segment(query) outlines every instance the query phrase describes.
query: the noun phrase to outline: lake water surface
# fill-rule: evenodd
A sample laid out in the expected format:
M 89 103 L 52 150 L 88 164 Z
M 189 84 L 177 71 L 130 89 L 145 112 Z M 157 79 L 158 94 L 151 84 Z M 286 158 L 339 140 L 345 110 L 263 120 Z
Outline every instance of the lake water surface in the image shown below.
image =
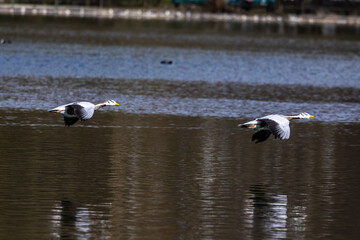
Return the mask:
M 38 18 L 0 17 L 0 37 L 10 39 L 13 43 L 0 46 L 0 239 L 314 239 L 355 239 L 359 236 L 360 216 L 360 29 L 355 27 L 326 26 L 268 25 L 220 23 Z M 316 116 L 314 120 L 294 120 L 291 125 L 291 139 L 284 141 L 270 139 L 256 145 L 250 141 L 252 132 L 237 128 L 239 123 L 269 114 L 295 114 L 306 111 Z M 120 105 L 98 110 L 91 120 L 66 127 L 61 116 L 46 111 L 56 106 L 79 100 L 98 102 L 114 98 Z M 173 63 L 162 64 L 163 59 Z

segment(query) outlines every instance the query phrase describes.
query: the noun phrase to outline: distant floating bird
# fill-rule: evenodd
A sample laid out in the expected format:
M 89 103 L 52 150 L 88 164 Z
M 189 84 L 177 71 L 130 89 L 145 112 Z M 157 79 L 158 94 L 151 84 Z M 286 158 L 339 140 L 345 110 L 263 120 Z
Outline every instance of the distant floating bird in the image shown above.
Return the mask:
M 243 124 L 238 125 L 243 128 L 253 129 L 256 131 L 252 137 L 252 141 L 256 141 L 255 143 L 263 142 L 268 139 L 268 138 L 272 133 L 276 138 L 283 139 L 289 139 L 290 135 L 290 129 L 289 124 L 291 119 L 309 119 L 315 116 L 306 113 L 299 113 L 301 114 L 288 116 L 282 115 L 269 115 L 264 117 L 258 118 L 254 120 Z
M 163 60 L 159 63 L 164 64 L 171 65 L 173 62 L 170 60 Z
M 1 39 L 0 42 L 2 44 L 11 44 L 12 43 L 11 40 L 3 39 Z
M 107 101 L 99 103 L 100 104 L 95 104 L 88 102 L 75 102 L 59 106 L 48 111 L 55 113 L 59 113 L 64 116 L 65 126 L 69 126 L 74 124 L 80 119 L 81 121 L 85 121 L 90 119 L 93 115 L 95 110 L 97 110 L 102 107 L 107 106 L 112 106 L 119 105 L 118 103 L 113 100 L 107 100 Z

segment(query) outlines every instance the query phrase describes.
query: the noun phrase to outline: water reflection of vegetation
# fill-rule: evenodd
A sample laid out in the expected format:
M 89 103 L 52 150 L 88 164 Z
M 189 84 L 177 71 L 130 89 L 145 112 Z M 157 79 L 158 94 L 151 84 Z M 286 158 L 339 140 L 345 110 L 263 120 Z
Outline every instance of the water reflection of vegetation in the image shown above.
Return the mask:
M 332 13 L 348 15 L 351 14 L 359 14 L 359 2 L 355 0 L 344 1 L 346 0 L 330 0 L 324 1 L 308 0 L 304 1 L 296 0 L 291 1 L 287 0 L 280 1 L 268 0 L 254 0 L 250 1 L 244 0 L 131 0 L 77 0 L 73 1 L 67 0 L 8 0 L 5 2 L 17 3 L 21 4 L 22 3 L 56 5 L 90 6 L 103 7 L 140 7 L 144 8 L 155 7 L 160 7 L 169 8 L 169 6 L 182 7 L 188 10 L 218 12 L 244 12 L 249 13 L 250 9 L 256 12 L 266 12 L 307 14 L 326 13 Z
M 31 26 L 34 30 L 38 28 L 45 30 L 49 28 L 49 30 L 56 28 L 59 33 L 64 29 L 71 29 L 79 31 L 84 29 L 91 30 L 96 30 L 104 33 L 110 33 L 107 31 L 125 32 L 133 32 L 151 35 L 155 34 L 164 33 L 177 36 L 187 34 L 192 34 L 203 35 L 207 34 L 214 35 L 223 34 L 232 36 L 237 35 L 241 36 L 246 33 L 247 35 L 272 36 L 287 36 L 310 37 L 326 37 L 352 40 L 357 40 L 360 33 L 359 28 L 355 26 L 317 25 L 272 24 L 263 24 L 246 22 L 242 23 L 230 22 L 201 22 L 179 21 L 138 20 L 100 19 L 64 18 L 43 17 L 9 16 L 0 16 L 1 23 L 7 23 L 4 26 L 14 25 L 18 28 L 25 24 Z M 106 35 L 111 42 L 113 36 Z

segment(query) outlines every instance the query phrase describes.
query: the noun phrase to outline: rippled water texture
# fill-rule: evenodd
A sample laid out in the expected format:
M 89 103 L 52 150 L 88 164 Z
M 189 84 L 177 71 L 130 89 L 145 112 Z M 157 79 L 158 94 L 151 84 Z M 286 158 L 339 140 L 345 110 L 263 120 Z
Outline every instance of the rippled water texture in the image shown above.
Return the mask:
M 0 38 L 10 39 L 12 43 L 0 46 L 0 239 L 314 239 L 355 239 L 359 236 L 360 168 L 359 157 L 360 151 L 360 29 L 355 27 L 333 26 L 262 25 L 252 24 L 185 22 L 0 17 Z M 238 124 L 270 113 L 293 114 L 307 111 L 316 117 L 312 120 L 294 120 L 291 125 L 291 138 L 285 141 L 271 139 L 259 144 L 250 142 L 252 132 L 237 128 Z M 91 120 L 66 127 L 61 116 L 46 111 L 51 108 L 78 100 L 97 102 L 115 98 L 121 106 L 110 106 L 97 111 Z

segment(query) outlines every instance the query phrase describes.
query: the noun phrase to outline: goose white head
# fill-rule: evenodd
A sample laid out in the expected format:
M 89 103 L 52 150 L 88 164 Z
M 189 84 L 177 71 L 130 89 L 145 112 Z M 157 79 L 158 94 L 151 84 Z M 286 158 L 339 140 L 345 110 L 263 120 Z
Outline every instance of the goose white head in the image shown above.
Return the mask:
M 303 112 L 305 113 L 301 113 L 297 116 L 301 119 L 310 119 L 314 117 L 315 116 L 308 114 L 310 113 Z
M 119 105 L 116 101 L 112 100 L 107 100 L 105 103 L 105 105 L 110 106 L 118 106 Z

